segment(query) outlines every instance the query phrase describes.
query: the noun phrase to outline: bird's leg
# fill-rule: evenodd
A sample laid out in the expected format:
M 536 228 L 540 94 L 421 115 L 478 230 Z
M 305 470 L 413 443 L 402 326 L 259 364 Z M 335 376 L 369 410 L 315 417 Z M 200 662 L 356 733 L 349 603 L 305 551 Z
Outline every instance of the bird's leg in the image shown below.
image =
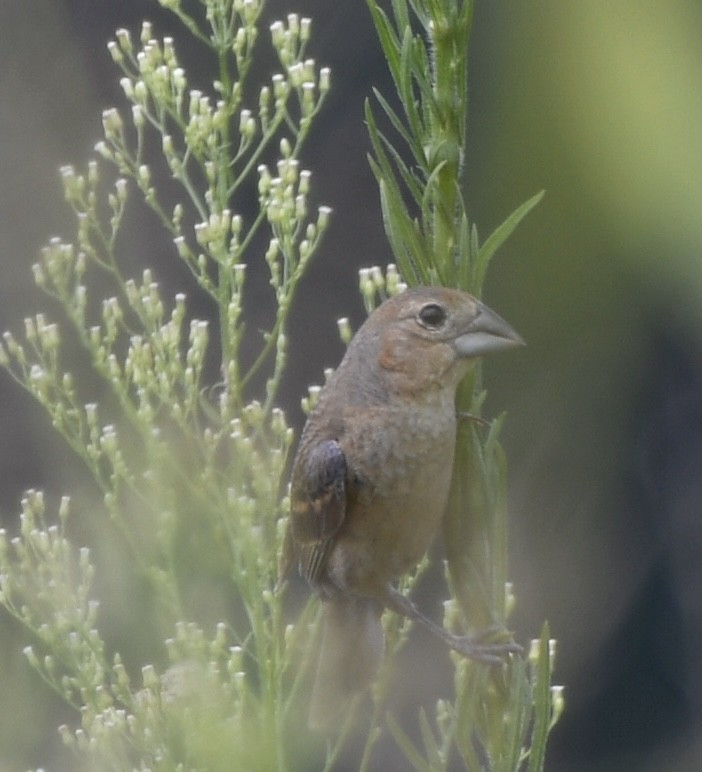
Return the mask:
M 466 411 L 457 411 L 456 415 L 459 420 L 469 420 L 479 424 L 485 427 L 490 427 L 490 421 Z
M 440 639 L 450 648 L 464 656 L 487 665 L 502 665 L 504 657 L 509 654 L 523 654 L 523 648 L 517 643 L 482 643 L 468 636 L 455 635 L 423 615 L 417 608 L 412 601 L 393 587 L 389 585 L 382 600 L 387 608 L 419 623 Z

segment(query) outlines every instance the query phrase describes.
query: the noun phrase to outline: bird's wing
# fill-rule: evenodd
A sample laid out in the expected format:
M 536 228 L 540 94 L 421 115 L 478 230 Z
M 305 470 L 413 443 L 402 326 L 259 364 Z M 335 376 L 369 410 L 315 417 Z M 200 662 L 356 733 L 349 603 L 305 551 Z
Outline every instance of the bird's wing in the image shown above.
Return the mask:
M 291 516 L 292 536 L 299 556 L 301 573 L 313 585 L 318 583 L 335 536 L 344 520 L 346 512 L 347 476 L 347 463 L 345 455 L 337 440 L 326 440 L 313 447 L 295 476 L 292 492 Z

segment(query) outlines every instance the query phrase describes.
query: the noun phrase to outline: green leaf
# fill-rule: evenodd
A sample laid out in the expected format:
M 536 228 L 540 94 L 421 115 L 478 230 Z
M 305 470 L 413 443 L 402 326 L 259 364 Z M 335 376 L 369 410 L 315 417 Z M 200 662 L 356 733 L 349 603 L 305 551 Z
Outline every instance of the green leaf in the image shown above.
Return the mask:
M 442 760 L 440 750 L 432 729 L 427 718 L 424 708 L 421 708 L 419 716 L 420 720 L 420 727 L 424 745 L 429 761 L 430 768 L 433 770 L 443 770 L 445 766 Z
M 416 204 L 421 208 L 423 200 L 423 182 L 418 175 L 413 174 L 400 156 L 398 152 L 381 132 L 379 132 L 379 138 L 394 162 L 396 170 Z
M 378 90 L 374 88 L 374 94 L 395 129 L 400 135 L 407 145 L 413 154 L 418 165 L 422 168 L 426 168 L 426 159 L 423 148 L 419 142 L 415 139 L 399 117 L 396 112 Z M 392 146 L 388 143 L 389 148 L 396 152 Z
M 479 235 L 477 227 L 474 223 L 471 228 L 470 241 L 470 251 L 473 261 L 477 261 L 478 256 L 480 249 Z M 476 291 L 473 287 L 470 291 Z
M 381 173 L 379 179 L 394 178 L 394 173 L 385 150 L 383 139 L 380 130 L 378 129 L 374 114 L 371 108 L 368 100 L 366 100 L 365 107 L 365 116 L 373 151 L 374 151 L 376 164 Z
M 468 39 L 471 33 L 474 9 L 474 0 L 464 0 L 463 8 L 461 9 L 460 22 L 462 28 L 460 34 L 467 39 Z
M 413 66 L 414 81 L 419 91 L 422 111 L 422 120 L 426 129 L 422 135 L 425 142 L 435 134 L 435 126 L 440 119 L 440 111 L 435 97 L 434 86 L 431 79 L 432 68 L 430 59 L 430 55 L 421 39 L 416 39 L 413 53 L 414 57 Z
M 392 166 L 385 150 L 385 139 L 379 131 L 368 102 L 366 102 L 366 118 L 375 158 L 369 158 L 371 167 L 379 184 L 384 227 L 397 263 L 403 276 L 411 285 L 432 283 L 431 265 L 421 231 L 417 223 L 409 213 Z
M 542 772 L 544 765 L 546 746 L 551 720 L 551 701 L 550 678 L 551 674 L 550 651 L 549 645 L 550 633 L 548 622 L 544 622 L 539 642 L 538 658 L 535 667 L 534 683 L 532 687 L 534 703 L 534 719 L 528 768 L 528 772 Z
M 470 236 L 470 227 L 467 213 L 463 211 L 460 218 L 458 248 L 456 254 L 455 276 L 456 280 L 456 286 L 466 291 L 470 291 L 470 270 L 473 260 Z
M 409 3 L 414 13 L 426 31 L 429 22 L 429 18 L 427 14 L 423 3 L 416 0 L 409 0 Z
M 412 220 L 406 210 L 394 180 L 387 180 L 379 179 L 384 226 L 399 268 L 402 275 L 409 284 L 432 284 L 432 277 L 421 234 L 416 221 Z
M 513 772 L 519 768 L 519 764 L 523 753 L 524 741 L 528 727 L 530 714 L 530 693 L 527 675 L 527 661 L 523 658 L 514 657 L 509 663 L 508 680 L 508 690 L 506 701 L 510 708 L 503 735 L 502 744 L 503 752 L 500 765 L 496 765 L 495 772 Z
M 392 4 L 396 27 L 401 30 L 410 29 L 409 9 L 406 0 L 392 0 Z
M 415 94 L 414 84 L 427 75 L 421 71 L 421 62 L 416 61 L 417 52 L 423 51 L 423 41 L 414 39 L 409 28 L 405 32 L 402 45 L 401 56 L 402 75 L 400 87 L 398 93 L 406 115 L 410 132 L 415 138 L 416 144 L 421 148 L 425 142 L 429 129 L 429 125 L 420 114 Z
M 421 209 L 421 231 L 427 241 L 431 238 L 434 226 L 434 218 L 436 210 L 442 203 L 439 187 L 441 170 L 446 166 L 442 162 L 433 171 L 427 180 L 423 197 L 420 205 Z M 435 245 L 427 246 L 427 258 L 436 277 L 442 286 L 451 286 L 456 283 L 452 274 L 453 262 L 444 258 L 451 256 L 437 254 Z
M 542 199 L 545 191 L 540 191 L 520 206 L 499 226 L 489 236 L 479 250 L 473 278 L 473 287 L 476 292 L 481 292 L 488 264 L 495 253 L 499 248 L 513 232 L 522 220 Z
M 473 662 L 464 661 L 458 664 L 456 683 L 456 725 L 455 740 L 457 749 L 468 770 L 480 769 L 480 764 L 478 760 L 474 743 L 474 737 L 479 725 L 479 715 L 482 709 L 482 697 L 486 688 L 487 672 L 485 668 Z
M 412 141 L 401 119 L 389 104 L 378 91 L 374 89 L 374 94 L 395 129 L 410 147 Z M 392 144 L 379 129 L 375 120 L 375 116 L 370 107 L 367 99 L 366 101 L 366 114 L 367 122 L 375 134 L 371 139 L 377 138 L 378 139 L 382 138 L 388 150 L 392 150 L 394 154 L 399 155 Z M 371 110 L 371 116 L 368 120 L 368 111 Z
M 390 732 L 401 751 L 403 752 L 407 760 L 417 772 L 431 772 L 431 766 L 424 758 L 408 736 L 400 726 L 392 715 L 388 713 L 386 717 L 386 721 Z
M 367 0 L 367 4 L 369 8 L 373 21 L 375 27 L 392 76 L 395 82 L 396 87 L 399 91 L 400 63 L 400 53 L 401 47 L 399 38 L 386 14 L 374 0 Z

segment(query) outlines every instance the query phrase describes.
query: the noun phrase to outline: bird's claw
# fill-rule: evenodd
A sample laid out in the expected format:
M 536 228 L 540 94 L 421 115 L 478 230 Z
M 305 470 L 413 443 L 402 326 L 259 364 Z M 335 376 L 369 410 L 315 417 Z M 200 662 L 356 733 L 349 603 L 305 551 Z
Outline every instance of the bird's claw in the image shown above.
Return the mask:
M 511 654 L 523 656 L 524 648 L 515 642 L 495 643 L 485 643 L 468 636 L 453 636 L 450 642 L 452 648 L 461 655 L 487 665 L 495 666 L 504 664 L 504 658 Z

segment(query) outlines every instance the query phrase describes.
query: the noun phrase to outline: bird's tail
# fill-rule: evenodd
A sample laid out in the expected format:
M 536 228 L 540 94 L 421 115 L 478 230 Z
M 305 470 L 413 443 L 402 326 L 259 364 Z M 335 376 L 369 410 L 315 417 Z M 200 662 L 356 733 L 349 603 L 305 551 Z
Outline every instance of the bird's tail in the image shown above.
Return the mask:
M 309 722 L 310 728 L 325 731 L 339 727 L 353 696 L 370 685 L 379 668 L 384 652 L 384 639 L 381 621 L 382 607 L 376 600 L 355 596 L 346 596 L 325 600 L 324 605 L 323 633 L 320 657 L 312 695 Z

